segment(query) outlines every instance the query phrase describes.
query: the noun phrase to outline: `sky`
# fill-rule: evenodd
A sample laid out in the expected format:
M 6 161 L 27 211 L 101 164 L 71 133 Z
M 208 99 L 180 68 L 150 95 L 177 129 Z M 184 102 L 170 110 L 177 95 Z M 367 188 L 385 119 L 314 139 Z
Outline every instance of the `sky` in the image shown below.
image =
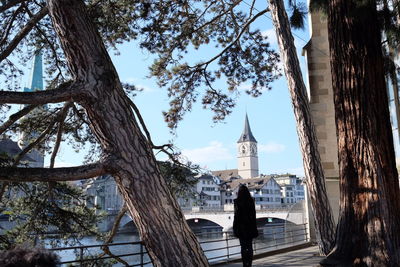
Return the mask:
M 283 76 L 272 84 L 272 90 L 266 91 L 258 98 L 249 97 L 242 89 L 237 104 L 232 113 L 221 123 L 213 123 L 211 111 L 202 109 L 201 104 L 197 103 L 191 112 L 186 114 L 183 121 L 179 125 L 175 134 L 172 134 L 163 119 L 162 112 L 168 109 L 169 100 L 165 88 L 159 88 L 154 80 L 147 77 L 149 73 L 148 67 L 153 60 L 152 56 L 138 47 L 137 43 L 131 42 L 117 46 L 120 54 L 116 55 L 110 50 L 110 54 L 122 81 L 132 83 L 143 89 L 134 99 L 149 130 L 153 141 L 157 145 L 165 144 L 171 141 L 181 150 L 184 157 L 203 168 L 211 170 L 237 169 L 237 152 L 236 144 L 243 130 L 245 116 L 247 111 L 252 132 L 258 142 L 258 154 L 260 174 L 285 173 L 293 173 L 300 176 L 304 175 L 302 160 L 300 152 L 293 111 L 285 77 Z M 62 144 L 59 154 L 56 160 L 56 167 L 80 165 L 85 152 L 76 153 L 67 144 Z M 271 46 L 278 51 L 276 38 L 269 13 L 256 21 L 256 25 L 270 40 Z M 303 71 L 305 76 L 305 60 L 301 53 L 301 49 L 309 39 L 307 31 L 295 31 L 295 42 Z M 192 54 L 193 60 L 205 60 L 218 50 L 211 50 L 204 53 Z M 165 159 L 165 155 L 158 158 Z M 44 161 L 48 164 L 49 158 Z

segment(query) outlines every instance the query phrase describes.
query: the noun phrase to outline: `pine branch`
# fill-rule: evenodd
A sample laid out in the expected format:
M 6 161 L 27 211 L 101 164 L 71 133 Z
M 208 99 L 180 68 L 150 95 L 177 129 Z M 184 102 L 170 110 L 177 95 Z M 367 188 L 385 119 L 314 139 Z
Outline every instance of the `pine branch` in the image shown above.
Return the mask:
M 57 103 L 67 101 L 73 101 L 73 98 L 78 96 L 82 91 L 83 87 L 81 84 L 75 83 L 71 81 L 63 83 L 54 89 L 42 91 L 28 92 L 18 92 L 0 91 L 0 104 L 6 104 L 4 103 L 13 104 L 36 104 L 38 105 L 50 103 Z
M 44 131 L 40 134 L 38 138 L 37 138 L 22 150 L 18 155 L 14 157 L 14 161 L 13 166 L 17 166 L 23 157 L 29 152 L 37 145 L 40 144 L 53 129 L 54 126 L 57 120 L 57 118 L 54 118 L 48 125 Z
M 120 224 L 120 222 L 125 214 L 128 210 L 128 209 L 125 203 L 122 208 L 121 208 L 114 221 L 114 223 L 109 235 L 104 244 L 101 248 L 104 252 L 105 253 L 100 254 L 99 257 L 100 258 L 107 254 L 126 266 L 130 265 L 125 261 L 119 257 L 113 254 L 109 249 L 109 248 L 108 244 L 112 242 L 115 235 L 116 234 Z
M 0 52 L 0 62 L 7 58 L 17 46 L 23 38 L 25 38 L 28 34 L 33 28 L 41 19 L 47 15 L 48 11 L 48 10 L 47 6 L 42 8 L 39 12 L 34 15 L 31 19 L 10 42 L 7 47 Z
M 53 168 L 35 168 L 13 167 L 0 167 L 0 181 L 9 182 L 33 182 L 37 181 L 42 182 L 47 182 L 51 181 L 58 182 L 75 181 L 95 177 L 114 172 L 114 161 L 108 159 L 107 161 L 73 167 Z
M 248 20 L 243 26 L 241 31 L 231 43 L 227 46 L 218 54 L 209 60 L 207 61 L 190 68 L 197 68 L 202 66 L 206 66 L 205 68 L 211 63 L 217 59 L 233 46 L 233 45 L 239 41 L 244 32 L 246 32 L 248 27 L 258 18 L 263 15 L 269 11 L 269 9 L 267 8 L 254 15 L 254 17 Z
M 3 4 L 4 5 L 0 6 L 0 13 L 1 13 L 17 5 L 18 4 L 23 2 L 27 0 L 8 0 L 10 1 L 5 1 L 5 4 L 2 0 Z
M 10 127 L 13 123 L 27 114 L 39 105 L 28 105 L 19 111 L 11 115 L 7 121 L 0 126 L 0 135 Z
M 17 8 L 14 12 L 12 16 L 7 24 L 7 26 L 3 33 L 1 37 L 0 43 L 0 47 L 2 47 L 6 42 L 8 38 L 13 25 L 15 20 L 20 13 L 21 13 L 23 9 L 22 4 L 21 6 Z
M 64 121 L 69 110 L 72 106 L 73 105 L 71 102 L 67 102 L 69 103 L 66 103 L 61 112 L 59 116 L 59 122 L 58 127 L 56 140 L 51 157 L 50 162 L 50 168 L 54 168 L 55 160 L 57 154 L 62 140 L 62 135 L 64 123 Z

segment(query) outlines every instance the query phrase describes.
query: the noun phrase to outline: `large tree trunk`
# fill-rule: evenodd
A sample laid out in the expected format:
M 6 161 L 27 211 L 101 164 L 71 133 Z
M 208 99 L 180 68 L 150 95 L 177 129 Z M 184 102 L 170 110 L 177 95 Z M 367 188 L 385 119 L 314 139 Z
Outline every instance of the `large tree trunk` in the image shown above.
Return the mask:
M 294 42 L 284 4 L 282 0 L 269 0 L 269 6 L 276 32 L 290 93 L 296 121 L 297 131 L 300 143 L 308 191 L 311 198 L 311 204 L 315 220 L 316 229 L 319 234 L 319 244 L 321 252 L 327 255 L 334 246 L 335 228 L 332 212 L 326 191 L 324 174 L 318 149 L 318 142 L 316 136 L 314 124 L 311 116 L 310 109 L 306 88 L 303 80 Z
M 369 266 L 400 266 L 400 198 L 398 174 L 396 168 L 392 134 L 390 122 L 381 46 L 381 35 L 377 18 L 376 1 L 333 0 L 329 2 L 328 26 L 336 122 L 338 138 L 340 182 L 340 210 L 335 249 L 322 264 Z
M 99 34 L 86 13 L 85 6 L 81 0 L 48 0 L 49 13 L 63 48 L 70 70 L 75 82 L 84 84 L 85 88 L 80 97 L 74 100 L 84 107 L 90 120 L 92 130 L 98 139 L 105 154 L 111 155 L 117 160 L 118 164 L 113 171 L 115 179 L 153 262 L 154 266 L 191 266 L 195 267 L 208 266 L 208 262 L 195 236 L 188 226 L 179 206 L 169 190 L 157 166 L 152 149 L 140 130 L 131 109 L 128 99 L 121 86 L 118 76 Z

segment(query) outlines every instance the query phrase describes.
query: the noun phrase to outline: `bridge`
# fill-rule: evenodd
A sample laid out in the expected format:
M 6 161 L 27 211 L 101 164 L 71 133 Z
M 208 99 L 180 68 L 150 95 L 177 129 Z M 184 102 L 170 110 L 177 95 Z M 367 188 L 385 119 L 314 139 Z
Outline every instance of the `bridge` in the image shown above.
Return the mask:
M 198 222 L 199 220 L 203 220 L 211 222 L 218 225 L 218 226 L 222 227 L 223 231 L 227 231 L 232 230 L 234 215 L 233 207 L 226 207 L 218 209 L 214 209 L 195 207 L 190 210 L 183 210 L 185 217 L 188 222 Z M 303 224 L 308 223 L 307 215 L 304 208 L 302 203 L 298 203 L 295 205 L 287 207 L 271 208 L 266 208 L 256 207 L 256 215 L 257 221 L 261 221 L 265 218 L 265 221 L 276 219 L 278 219 L 295 224 Z M 122 219 L 120 223 L 122 228 L 129 227 L 129 224 L 133 224 L 131 217 L 127 213 Z

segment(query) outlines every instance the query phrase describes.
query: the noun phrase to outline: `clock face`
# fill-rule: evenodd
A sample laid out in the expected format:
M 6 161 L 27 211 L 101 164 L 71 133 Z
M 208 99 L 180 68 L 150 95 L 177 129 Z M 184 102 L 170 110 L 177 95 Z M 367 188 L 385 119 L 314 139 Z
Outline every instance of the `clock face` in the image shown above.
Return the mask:
M 252 144 L 250 148 L 251 155 L 252 154 L 257 154 L 257 148 L 256 144 Z
M 243 144 L 239 146 L 239 154 L 242 155 L 246 155 L 248 150 L 247 146 L 244 144 Z

